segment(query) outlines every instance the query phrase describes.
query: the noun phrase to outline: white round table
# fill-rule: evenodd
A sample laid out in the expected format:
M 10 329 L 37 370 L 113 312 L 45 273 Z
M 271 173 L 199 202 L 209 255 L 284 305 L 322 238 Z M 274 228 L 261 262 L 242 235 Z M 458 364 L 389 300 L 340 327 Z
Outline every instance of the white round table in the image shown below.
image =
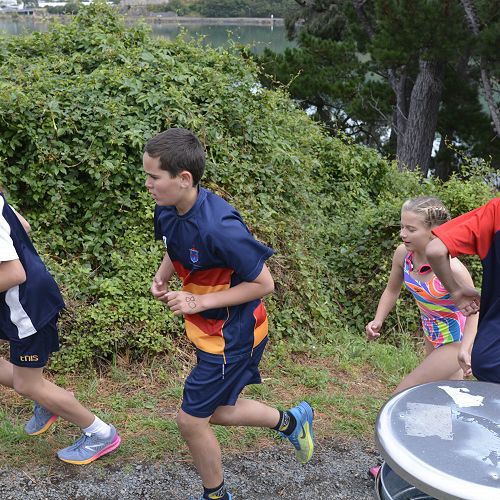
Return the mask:
M 500 384 L 468 381 L 443 381 L 424 384 L 406 390 L 394 396 L 383 406 L 377 418 L 375 436 L 380 453 L 393 471 L 401 478 L 422 491 L 440 500 L 456 499 L 463 500 L 500 500 Z

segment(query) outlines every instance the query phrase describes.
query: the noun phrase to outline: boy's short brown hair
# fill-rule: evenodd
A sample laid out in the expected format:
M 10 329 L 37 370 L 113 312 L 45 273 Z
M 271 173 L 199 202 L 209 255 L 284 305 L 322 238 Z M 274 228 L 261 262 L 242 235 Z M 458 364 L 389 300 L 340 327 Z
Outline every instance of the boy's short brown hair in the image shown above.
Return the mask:
M 173 178 L 185 170 L 192 174 L 194 186 L 198 185 L 203 175 L 205 167 L 205 151 L 203 146 L 197 136 L 189 130 L 184 128 L 170 128 L 158 134 L 149 140 L 145 147 L 145 151 L 151 158 L 159 158 L 160 164 L 160 168 L 169 172 Z

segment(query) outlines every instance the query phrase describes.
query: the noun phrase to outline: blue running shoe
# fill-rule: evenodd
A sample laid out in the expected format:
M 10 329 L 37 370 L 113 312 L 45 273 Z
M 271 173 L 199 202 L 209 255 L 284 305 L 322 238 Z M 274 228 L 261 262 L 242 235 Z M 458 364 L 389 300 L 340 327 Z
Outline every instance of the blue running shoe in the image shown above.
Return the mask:
M 297 460 L 303 464 L 307 463 L 312 456 L 314 449 L 313 420 L 314 416 L 314 412 L 311 406 L 305 401 L 303 401 L 289 411 L 296 419 L 296 426 L 292 434 L 287 436 L 283 433 L 280 433 L 282 437 L 286 438 L 291 442 L 294 447 Z
M 57 420 L 58 416 L 53 414 L 47 409 L 42 406 L 35 401 L 34 404 L 34 413 L 30 420 L 24 425 L 25 432 L 29 435 L 33 436 L 41 434 L 47 431 L 56 420 Z
M 73 464 L 82 465 L 90 463 L 104 455 L 109 453 L 116 449 L 120 444 L 121 440 L 114 426 L 110 424 L 111 434 L 108 438 L 104 439 L 98 437 L 94 434 L 90 434 L 83 433 L 81 437 L 72 445 L 57 452 L 58 458 L 65 462 Z

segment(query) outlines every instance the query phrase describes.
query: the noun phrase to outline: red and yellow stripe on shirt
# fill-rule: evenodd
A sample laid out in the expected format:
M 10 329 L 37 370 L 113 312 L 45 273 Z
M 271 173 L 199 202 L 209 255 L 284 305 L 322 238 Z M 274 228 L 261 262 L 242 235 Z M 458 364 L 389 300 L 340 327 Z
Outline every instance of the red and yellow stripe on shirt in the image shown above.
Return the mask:
M 263 303 L 261 301 L 259 305 L 254 311 L 253 314 L 255 319 L 254 338 L 253 347 L 255 347 L 267 336 L 268 332 L 268 321 L 266 311 Z
M 224 336 L 224 328 L 229 318 L 229 308 L 224 308 L 227 312 L 225 319 L 209 319 L 200 314 L 185 315 L 185 326 L 187 335 L 191 342 L 199 349 L 210 354 L 221 355 L 226 355 L 226 340 Z M 183 291 L 201 295 L 221 291 L 230 288 L 231 277 L 233 270 L 226 268 L 214 268 L 192 272 L 182 266 L 181 262 L 175 261 L 173 265 L 183 283 Z M 253 327 L 253 347 L 257 346 L 268 335 L 268 320 L 264 305 L 261 301 L 253 312 L 255 323 Z

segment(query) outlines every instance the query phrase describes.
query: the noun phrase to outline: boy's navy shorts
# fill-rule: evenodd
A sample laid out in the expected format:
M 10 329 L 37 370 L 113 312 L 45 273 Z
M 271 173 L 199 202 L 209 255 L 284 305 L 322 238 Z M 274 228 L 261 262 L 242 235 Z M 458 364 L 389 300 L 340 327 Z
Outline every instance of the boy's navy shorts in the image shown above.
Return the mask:
M 219 406 L 229 405 L 234 406 L 242 390 L 248 385 L 262 383 L 258 367 L 267 342 L 267 336 L 258 346 L 254 348 L 252 356 L 236 362 L 223 365 L 209 362 L 198 358 L 197 364 L 186 379 L 181 407 L 183 411 L 192 416 L 200 418 L 210 417 Z
M 20 367 L 37 368 L 44 367 L 47 363 L 51 353 L 59 351 L 59 338 L 57 326 L 58 315 L 57 315 L 42 328 L 35 333 L 22 339 L 14 338 L 16 339 L 8 338 L 0 330 L 0 338 L 9 341 L 10 345 L 10 362 L 15 365 Z

